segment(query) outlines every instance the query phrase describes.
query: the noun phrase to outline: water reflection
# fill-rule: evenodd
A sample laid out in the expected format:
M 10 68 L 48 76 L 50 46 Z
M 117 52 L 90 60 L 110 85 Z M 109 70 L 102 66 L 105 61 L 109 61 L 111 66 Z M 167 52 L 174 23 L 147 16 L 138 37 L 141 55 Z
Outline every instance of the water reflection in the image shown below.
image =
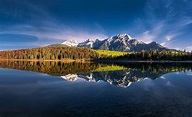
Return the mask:
M 154 80 L 158 78 L 163 78 L 163 75 L 171 72 L 175 72 L 188 71 L 192 69 L 192 65 L 188 63 L 165 63 L 132 63 L 126 64 L 120 63 L 112 64 L 90 63 L 73 63 L 51 62 L 39 62 L 19 61 L 0 61 L 0 67 L 3 68 L 8 68 L 13 69 L 30 71 L 43 73 L 53 75 L 60 76 L 64 79 L 70 81 L 82 80 L 90 82 L 95 82 L 102 81 L 115 85 L 119 87 L 125 88 L 129 86 L 134 82 L 137 82 L 143 80 L 147 78 Z
M 135 69 L 127 68 L 127 70 L 108 71 L 104 72 L 94 72 L 86 74 L 69 74 L 61 77 L 69 81 L 83 80 L 86 81 L 91 82 L 95 82 L 104 81 L 109 83 L 113 85 L 115 85 L 119 87 L 126 88 L 130 86 L 133 82 L 137 82 L 148 78 L 154 80 L 158 78 L 164 78 L 163 75 L 172 72 L 176 72 L 178 71 L 175 69 L 167 69 L 165 68 L 167 71 L 160 69 L 157 71 L 153 71 L 149 70 L 143 71 L 139 69 Z M 177 70 L 179 71 L 181 71 L 182 70 Z
M 0 62 L 0 88 L 0 116 L 5 117 L 35 117 L 80 117 L 110 117 L 114 116 L 119 117 L 135 116 L 133 117 L 149 116 L 160 117 L 185 116 L 190 117 L 192 114 L 192 89 L 192 79 L 191 64 L 151 64 L 147 63 L 139 64 L 111 64 L 89 63 L 69 63 L 47 62 L 42 63 L 32 62 Z M 79 80 L 82 79 L 85 81 L 69 82 L 65 80 L 74 81 Z M 121 87 L 126 87 L 131 85 L 129 88 L 118 88 Z M 10 68 L 8 69 L 1 69 L 3 68 Z M 34 71 L 32 72 L 25 72 L 27 71 Z M 53 75 L 46 75 L 48 74 L 55 74 Z M 130 84 L 133 82 L 138 82 L 136 83 Z M 114 84 L 112 86 L 108 83 Z M 79 68 L 85 68 L 80 70 Z M 13 69 L 19 69 L 17 70 L 11 70 Z M 146 78 L 149 79 L 142 80 Z M 165 77 L 165 79 L 161 78 Z M 39 72 L 41 73 L 34 73 Z

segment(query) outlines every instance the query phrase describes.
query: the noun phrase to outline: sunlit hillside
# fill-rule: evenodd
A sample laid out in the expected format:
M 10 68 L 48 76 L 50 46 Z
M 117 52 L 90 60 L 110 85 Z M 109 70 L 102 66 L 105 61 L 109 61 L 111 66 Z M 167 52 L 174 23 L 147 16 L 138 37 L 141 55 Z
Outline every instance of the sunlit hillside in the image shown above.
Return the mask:
M 99 55 L 99 57 L 114 57 L 123 56 L 129 53 L 127 52 L 116 51 L 104 50 L 95 50 Z

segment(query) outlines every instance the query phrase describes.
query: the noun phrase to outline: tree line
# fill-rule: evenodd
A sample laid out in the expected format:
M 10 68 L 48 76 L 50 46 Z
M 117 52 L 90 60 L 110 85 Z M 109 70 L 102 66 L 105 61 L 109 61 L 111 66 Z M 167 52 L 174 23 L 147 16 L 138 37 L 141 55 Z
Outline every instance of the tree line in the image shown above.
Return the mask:
M 80 59 L 88 59 L 97 58 L 98 54 L 98 53 L 93 50 L 86 48 L 66 47 L 68 46 L 64 47 L 49 46 L 49 47 L 36 48 L 30 49 L 13 50 L 7 51 L 1 51 L 0 54 L 0 59 L 25 59 L 42 60 L 54 60 L 71 59 L 75 60 Z
M 179 61 L 183 61 L 192 60 L 192 52 L 181 51 L 165 50 L 161 51 L 155 50 L 151 50 L 149 51 L 143 50 L 140 52 L 121 52 L 101 50 L 95 50 L 87 48 L 68 47 L 66 46 L 49 46 L 47 47 L 36 48 L 30 49 L 13 50 L 5 51 L 0 51 L 0 59 L 21 59 L 40 60 L 63 60 L 67 59 L 78 60 L 78 59 L 83 60 L 81 59 L 90 60 L 128 60 L 143 61 L 141 60 L 152 61 L 150 60 L 159 61 L 164 60 Z
M 185 61 L 192 60 L 192 52 L 180 51 L 164 50 L 163 51 L 153 50 L 147 51 L 143 50 L 140 52 L 134 52 L 126 54 L 127 55 L 119 56 L 112 59 L 123 60 L 121 59 L 126 60 L 143 60 L 152 61 L 150 60 L 159 61 L 163 60 L 178 61 Z

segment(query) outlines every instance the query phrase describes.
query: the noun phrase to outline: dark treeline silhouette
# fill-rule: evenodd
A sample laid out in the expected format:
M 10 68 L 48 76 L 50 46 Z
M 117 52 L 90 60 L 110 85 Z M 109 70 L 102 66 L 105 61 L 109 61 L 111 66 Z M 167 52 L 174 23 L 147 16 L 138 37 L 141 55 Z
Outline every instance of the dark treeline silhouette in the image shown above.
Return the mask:
M 42 60 L 54 60 L 71 59 L 75 60 L 80 59 L 88 59 L 97 58 L 98 54 L 93 50 L 86 48 L 66 47 L 57 47 L 51 46 L 49 47 L 36 48 L 30 49 L 15 50 L 5 51 L 1 51 L 0 54 L 0 59 L 25 59 Z
M 164 50 L 160 52 L 161 51 L 156 50 L 152 50 L 148 51 L 142 50 L 141 52 L 137 52 L 129 53 L 125 55 L 114 58 L 115 59 L 131 60 L 148 60 L 146 61 L 154 60 L 159 61 L 164 60 L 179 61 L 183 61 L 192 60 L 192 52 L 178 51 Z
M 123 65 L 124 67 L 129 68 L 132 70 L 140 71 L 144 72 L 148 71 L 150 73 L 158 73 L 160 72 L 164 74 L 167 73 L 172 72 L 176 72 L 187 71 L 192 70 L 192 63 L 130 63 L 128 64 L 118 63 L 119 65 Z

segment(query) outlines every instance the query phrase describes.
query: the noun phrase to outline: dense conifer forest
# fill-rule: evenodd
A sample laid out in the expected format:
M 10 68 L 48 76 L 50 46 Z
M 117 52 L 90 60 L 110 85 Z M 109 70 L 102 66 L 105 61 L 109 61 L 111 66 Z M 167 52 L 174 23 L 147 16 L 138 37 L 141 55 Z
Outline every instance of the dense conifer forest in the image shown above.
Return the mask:
M 14 50 L 6 51 L 1 51 L 0 54 L 0 59 L 23 59 L 40 60 L 56 60 L 71 59 L 75 60 L 80 59 L 84 59 L 88 60 L 93 58 L 97 58 L 98 54 L 94 51 L 90 49 L 86 48 L 67 47 L 57 47 L 52 46 L 48 47 L 37 48 L 29 49 Z
M 137 61 L 160 61 L 164 60 L 177 61 L 188 61 L 192 60 L 192 52 L 179 51 L 165 50 L 162 51 L 154 50 L 147 51 L 143 50 L 140 52 L 122 52 L 116 51 L 100 50 L 96 50 L 85 48 L 70 47 L 64 46 L 65 47 L 59 46 L 49 46 L 47 47 L 36 48 L 28 49 L 14 50 L 4 51 L 0 51 L 0 59 L 14 59 L 18 60 L 18 59 L 22 60 L 26 59 L 27 60 L 61 60 L 65 61 L 69 59 L 70 60 L 118 60 Z
M 128 60 L 146 61 L 160 61 L 164 60 L 173 61 L 188 61 L 192 60 L 192 52 L 179 51 L 163 50 L 164 51 L 153 50 L 147 51 L 143 50 L 140 52 L 135 52 L 134 54 L 134 52 L 126 54 L 126 55 L 115 57 L 115 59 Z

